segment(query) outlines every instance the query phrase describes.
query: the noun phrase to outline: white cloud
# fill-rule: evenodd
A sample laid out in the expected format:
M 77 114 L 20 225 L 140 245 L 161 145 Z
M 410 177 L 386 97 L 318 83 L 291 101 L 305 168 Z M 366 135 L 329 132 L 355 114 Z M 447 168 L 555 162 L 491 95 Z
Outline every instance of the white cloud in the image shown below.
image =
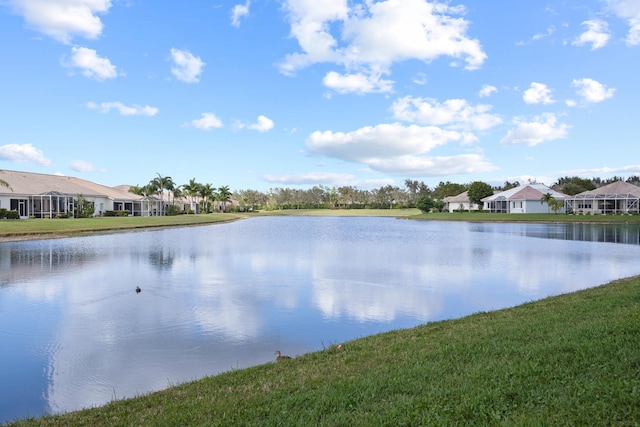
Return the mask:
M 439 176 L 480 173 L 498 169 L 480 154 L 463 154 L 463 155 L 451 156 L 426 157 L 414 156 L 405 156 L 389 159 L 373 159 L 369 164 L 372 170 L 403 176 Z
M 93 102 L 89 102 L 85 105 L 90 109 L 97 109 L 103 113 L 107 113 L 114 109 L 118 111 L 120 115 L 127 116 L 137 115 L 150 116 L 154 116 L 159 112 L 158 108 L 147 106 L 149 105 L 144 106 L 134 105 L 127 106 L 120 102 L 103 102 L 99 104 Z
M 534 82 L 532 82 L 529 89 L 524 92 L 523 97 L 524 102 L 528 104 L 550 104 L 554 102 L 551 95 L 551 91 L 545 84 Z
M 203 68 L 206 64 L 198 57 L 194 56 L 190 51 L 171 48 L 171 58 L 174 64 L 171 68 L 171 73 L 179 80 L 188 83 L 197 83 Z
M 194 127 L 199 129 L 208 130 L 212 128 L 219 128 L 223 127 L 222 121 L 212 113 L 208 112 L 202 114 L 200 119 L 195 119 L 190 122 L 190 126 Z
M 629 31 L 626 40 L 626 44 L 633 46 L 640 45 L 640 1 L 636 0 L 606 0 L 610 7 L 619 18 L 626 19 L 629 26 Z
M 268 182 L 286 184 L 309 185 L 321 184 L 332 185 L 345 183 L 354 179 L 354 175 L 348 174 L 333 173 L 313 172 L 308 173 L 287 175 L 263 175 L 261 178 Z
M 0 159 L 9 161 L 22 163 L 23 162 L 31 162 L 45 166 L 51 165 L 51 161 L 45 157 L 42 151 L 37 149 L 30 144 L 24 144 L 20 145 L 16 144 L 8 144 L 6 145 L 0 146 Z
M 85 77 L 101 81 L 107 79 L 116 78 L 118 74 L 115 66 L 106 58 L 99 57 L 96 51 L 92 49 L 81 47 L 72 47 L 72 55 L 69 60 L 63 59 L 62 64 L 67 67 L 80 69 L 82 73 Z
M 78 172 L 85 172 L 104 171 L 104 169 L 99 169 L 97 168 L 92 164 L 88 162 L 81 160 L 75 160 L 69 165 L 70 169 L 74 170 Z
M 326 76 L 325 81 L 344 92 L 351 92 L 345 89 L 356 87 L 362 92 L 381 75 L 387 74 L 394 62 L 414 59 L 429 62 L 440 57 L 452 57 L 456 61 L 463 61 L 467 69 L 478 69 L 487 57 L 478 40 L 467 37 L 468 22 L 461 16 L 465 8 L 441 3 L 432 3 L 422 0 L 386 0 L 375 2 L 368 1 L 349 7 L 347 0 L 327 0 L 319 3 L 306 0 L 287 0 L 285 4 L 291 27 L 291 34 L 298 42 L 301 51 L 286 56 L 279 68 L 285 74 L 293 74 L 298 70 L 316 63 L 328 62 L 343 65 L 346 71 L 342 77 L 338 73 Z M 333 35 L 332 28 L 341 28 L 340 37 Z M 382 91 L 379 85 L 371 84 L 370 89 L 374 91 Z
M 480 104 L 475 106 L 471 105 L 464 99 L 452 99 L 439 103 L 436 99 L 406 96 L 397 100 L 392 104 L 392 110 L 396 119 L 426 125 L 446 126 L 451 129 L 460 129 L 470 131 L 478 130 L 483 131 L 502 123 L 502 119 L 497 115 L 488 113 L 493 108 L 489 105 Z
M 15 13 L 22 16 L 30 27 L 63 43 L 69 43 L 73 35 L 79 35 L 88 39 L 95 39 L 102 33 L 103 27 L 102 21 L 97 15 L 108 11 L 111 6 L 111 0 L 7 0 Z
M 579 46 L 587 44 L 591 44 L 591 50 L 593 50 L 604 47 L 608 42 L 611 37 L 609 31 L 608 24 L 604 21 L 596 19 L 594 20 L 587 20 L 582 23 L 583 26 L 587 27 L 587 31 L 581 34 L 577 39 L 572 42 L 572 44 Z
M 374 75 L 370 73 L 340 74 L 332 70 L 323 77 L 323 84 L 327 87 L 341 94 L 352 93 L 362 94 L 378 92 L 390 92 L 393 88 L 393 81 L 381 79 L 381 75 Z
M 240 19 L 249 15 L 250 0 L 246 0 L 248 1 L 244 4 L 238 4 L 233 7 L 231 13 L 231 25 L 238 27 L 240 26 Z
M 526 121 L 521 118 L 515 118 L 514 121 L 516 128 L 509 131 L 505 137 L 499 142 L 506 145 L 517 145 L 524 144 L 530 146 L 534 146 L 546 141 L 550 141 L 567 137 L 569 126 L 563 123 L 559 123 L 557 117 L 552 113 L 546 113 L 537 117 L 532 121 Z
M 479 154 L 467 154 L 449 157 L 429 157 L 424 154 L 452 141 L 464 142 L 468 137 L 465 133 L 442 129 L 435 126 L 404 125 L 396 123 L 365 127 L 348 133 L 327 131 L 313 133 L 306 139 L 306 146 L 310 153 L 355 163 L 362 163 L 372 170 L 401 175 L 422 176 L 438 176 L 455 173 L 468 173 L 492 170 L 494 167 Z
M 588 103 L 597 103 L 612 97 L 614 95 L 615 89 L 609 88 L 597 81 L 589 78 L 584 78 L 580 79 L 576 79 L 572 81 L 572 86 L 576 88 L 577 93 Z
M 488 97 L 497 92 L 498 90 L 496 87 L 491 85 L 486 84 L 484 85 L 483 85 L 478 94 L 479 97 Z
M 256 130 L 260 132 L 266 132 L 270 130 L 274 127 L 274 122 L 270 119 L 264 115 L 260 115 L 257 120 L 258 120 L 257 123 L 252 124 L 248 126 L 249 129 Z
M 396 123 L 364 127 L 351 132 L 314 131 L 306 140 L 306 146 L 309 151 L 316 154 L 352 162 L 368 163 L 371 159 L 395 157 L 418 153 L 425 153 L 448 142 L 462 140 L 462 135 L 458 132 L 444 130 L 434 126 L 420 126 L 414 125 L 406 126 Z

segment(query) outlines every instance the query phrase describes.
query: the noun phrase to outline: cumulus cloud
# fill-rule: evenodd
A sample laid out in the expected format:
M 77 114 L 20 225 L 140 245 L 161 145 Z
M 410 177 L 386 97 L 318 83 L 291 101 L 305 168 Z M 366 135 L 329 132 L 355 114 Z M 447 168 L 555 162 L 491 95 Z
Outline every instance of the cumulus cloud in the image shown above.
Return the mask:
M 111 6 L 111 0 L 7 0 L 15 13 L 21 15 L 30 27 L 63 43 L 69 43 L 74 35 L 78 35 L 88 39 L 96 39 L 102 33 L 103 25 L 98 15 L 106 13 Z
M 488 97 L 497 92 L 498 90 L 496 87 L 491 85 L 486 84 L 484 85 L 483 85 L 478 94 L 479 97 Z
M 26 162 L 30 162 L 45 166 L 49 166 L 52 162 L 46 158 L 41 150 L 36 149 L 33 145 L 28 143 L 29 144 L 9 144 L 0 146 L 0 159 L 19 163 Z
M 460 61 L 468 69 L 478 69 L 487 57 L 478 40 L 467 37 L 468 23 L 462 16 L 465 11 L 463 6 L 453 6 L 443 3 L 433 3 L 422 0 L 415 0 L 366 2 L 350 5 L 344 0 L 329 0 L 321 2 L 312 2 L 304 0 L 286 0 L 285 5 L 291 28 L 291 36 L 296 39 L 301 51 L 287 55 L 280 65 L 280 71 L 285 74 L 293 74 L 298 70 L 316 63 L 328 62 L 344 66 L 346 72 L 327 75 L 324 82 L 349 93 L 348 88 L 357 88 L 356 92 L 387 90 L 386 85 L 392 82 L 383 81 L 383 86 L 375 84 L 376 78 L 389 72 L 391 65 L 395 62 L 414 59 L 430 62 L 440 57 L 452 57 L 457 66 Z M 335 35 L 335 28 L 341 28 L 339 35 Z
M 403 125 L 398 123 L 364 127 L 351 132 L 316 131 L 306 139 L 306 148 L 312 154 L 324 156 L 349 162 L 365 164 L 371 169 L 388 173 L 427 176 L 442 175 L 445 169 L 450 173 L 473 172 L 488 171 L 492 166 L 479 155 L 466 155 L 450 157 L 427 157 L 425 154 L 452 141 L 463 141 L 467 136 L 463 133 L 444 129 L 434 126 Z M 459 163 L 452 159 L 459 159 Z
M 323 77 L 323 84 L 327 87 L 341 94 L 351 93 L 362 94 L 378 92 L 390 92 L 393 88 L 394 81 L 382 79 L 381 75 L 376 75 L 369 73 L 340 74 L 332 70 Z
M 354 175 L 349 174 L 314 172 L 309 173 L 286 175 L 274 175 L 268 174 L 261 177 L 268 182 L 285 184 L 308 185 L 314 185 L 319 184 L 332 185 L 343 184 L 354 179 Z
M 501 140 L 501 144 L 510 145 L 523 145 L 534 146 L 546 141 L 551 141 L 567 137 L 569 126 L 559 122 L 557 117 L 552 113 L 546 113 L 537 117 L 530 121 L 518 117 L 514 119 L 515 129 L 509 130 L 506 136 Z
M 260 115 L 257 119 L 258 122 L 249 124 L 240 121 L 236 121 L 233 125 L 235 129 L 248 129 L 255 130 L 261 132 L 266 132 L 270 130 L 274 127 L 274 122 L 270 119 L 264 115 Z
M 70 68 L 76 68 L 81 70 L 81 74 L 88 78 L 94 79 L 99 81 L 116 78 L 118 74 L 115 66 L 111 63 L 109 59 L 98 56 L 95 50 L 83 47 L 72 47 L 72 56 L 68 59 L 63 59 L 63 65 Z
M 572 86 L 576 88 L 577 93 L 588 103 L 596 103 L 604 101 L 606 99 L 613 97 L 615 90 L 614 88 L 609 88 L 597 81 L 589 78 L 584 78 L 580 79 L 576 79 L 572 81 Z
M 223 127 L 222 121 L 213 113 L 208 112 L 206 113 L 202 113 L 201 118 L 192 120 L 187 126 L 191 126 L 200 129 L 204 130 L 208 130 L 214 128 L 219 128 Z
M 629 26 L 629 31 L 626 38 L 626 42 L 628 45 L 635 46 L 640 45 L 640 2 L 637 0 L 605 0 L 608 4 L 611 10 L 619 17 L 626 20 Z
M 85 172 L 104 171 L 104 169 L 100 169 L 96 167 L 92 164 L 88 162 L 81 160 L 74 160 L 69 166 L 69 168 L 78 172 Z
M 604 21 L 596 19 L 594 20 L 587 20 L 582 23 L 583 26 L 587 27 L 587 30 L 578 37 L 572 44 L 579 46 L 587 44 L 591 44 L 591 50 L 593 50 L 604 47 L 608 42 L 611 37 L 609 31 L 608 24 Z
M 179 80 L 188 83 L 197 83 L 204 67 L 206 65 L 200 58 L 195 56 L 190 51 L 172 48 L 170 51 L 171 53 L 171 59 L 173 62 L 171 69 L 172 74 Z
M 551 94 L 551 90 L 544 84 L 536 82 L 532 82 L 529 89 L 524 92 L 523 97 L 524 102 L 528 104 L 550 104 L 554 102 Z
M 103 102 L 99 104 L 92 102 L 88 102 L 86 106 L 90 109 L 96 109 L 103 113 L 107 113 L 114 109 L 118 111 L 120 115 L 127 116 L 139 115 L 146 116 L 154 116 L 159 112 L 158 108 L 147 106 L 131 105 L 127 106 L 120 102 Z
M 481 104 L 473 106 L 463 99 L 452 99 L 439 103 L 436 99 L 406 96 L 395 101 L 391 107 L 395 118 L 404 121 L 426 125 L 446 126 L 450 129 L 460 129 L 470 131 L 483 131 L 502 123 L 502 119 L 497 115 L 489 113 L 493 106 Z
M 270 130 L 274 127 L 274 122 L 270 119 L 264 115 L 260 115 L 257 120 L 257 122 L 248 126 L 249 129 L 256 130 L 260 132 L 266 132 Z
M 381 172 L 393 174 L 401 176 L 439 176 L 463 174 L 469 174 L 494 171 L 498 169 L 480 154 L 464 154 L 463 155 L 449 156 L 426 157 L 416 156 L 405 156 L 389 159 L 372 159 L 369 165 L 372 169 Z
M 238 4 L 233 7 L 231 11 L 231 25 L 238 27 L 240 26 L 240 19 L 249 15 L 250 0 L 246 0 L 248 1 L 244 4 Z

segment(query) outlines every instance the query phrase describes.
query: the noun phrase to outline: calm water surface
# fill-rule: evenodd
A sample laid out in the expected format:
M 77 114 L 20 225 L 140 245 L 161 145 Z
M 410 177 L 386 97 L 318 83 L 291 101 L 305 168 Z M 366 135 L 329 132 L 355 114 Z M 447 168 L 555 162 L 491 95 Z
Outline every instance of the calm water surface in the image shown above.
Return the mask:
M 74 410 L 148 392 L 220 372 L 273 361 L 275 349 L 294 356 L 359 337 L 433 321 L 507 307 L 548 296 L 598 285 L 617 278 L 640 274 L 640 227 L 569 224 L 509 224 L 411 221 L 382 218 L 259 217 L 230 224 L 52 240 L 0 244 L 0 423 L 23 417 Z

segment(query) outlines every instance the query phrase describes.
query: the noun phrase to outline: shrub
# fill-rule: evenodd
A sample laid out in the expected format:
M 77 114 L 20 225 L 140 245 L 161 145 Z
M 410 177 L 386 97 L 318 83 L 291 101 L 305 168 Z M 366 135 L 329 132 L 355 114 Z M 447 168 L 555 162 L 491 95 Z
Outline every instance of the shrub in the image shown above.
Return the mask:
M 5 208 L 0 208 L 0 219 L 2 219 L 6 218 L 7 214 L 7 209 Z
M 6 218 L 9 219 L 18 219 L 20 218 L 19 214 L 17 210 L 10 210 L 6 212 Z

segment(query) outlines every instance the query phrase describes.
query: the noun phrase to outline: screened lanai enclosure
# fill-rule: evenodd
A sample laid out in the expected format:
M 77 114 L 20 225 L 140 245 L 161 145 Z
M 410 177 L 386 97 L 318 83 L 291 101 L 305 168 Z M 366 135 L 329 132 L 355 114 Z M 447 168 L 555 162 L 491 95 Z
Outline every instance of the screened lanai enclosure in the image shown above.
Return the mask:
M 581 214 L 640 214 L 640 187 L 623 181 L 618 181 L 611 184 L 589 191 L 583 192 L 565 199 L 565 207 L 568 213 Z
M 577 195 L 565 201 L 567 212 L 579 214 L 636 214 L 640 213 L 639 203 L 640 197 L 630 194 L 595 194 L 591 194 Z

